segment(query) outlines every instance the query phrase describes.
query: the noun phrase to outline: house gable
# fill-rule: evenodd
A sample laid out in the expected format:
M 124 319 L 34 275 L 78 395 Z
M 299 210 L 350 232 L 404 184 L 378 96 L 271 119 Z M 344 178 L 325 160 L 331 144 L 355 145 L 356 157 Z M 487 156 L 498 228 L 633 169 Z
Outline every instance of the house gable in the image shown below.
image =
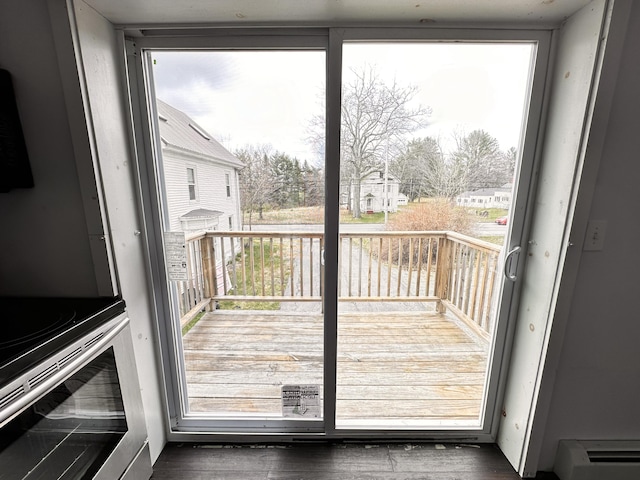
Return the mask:
M 240 209 L 240 199 L 238 187 L 238 171 L 245 165 L 187 115 L 162 101 L 157 99 L 159 120 L 158 124 L 162 145 L 162 158 L 169 227 L 173 231 L 195 231 L 225 229 L 241 226 Z

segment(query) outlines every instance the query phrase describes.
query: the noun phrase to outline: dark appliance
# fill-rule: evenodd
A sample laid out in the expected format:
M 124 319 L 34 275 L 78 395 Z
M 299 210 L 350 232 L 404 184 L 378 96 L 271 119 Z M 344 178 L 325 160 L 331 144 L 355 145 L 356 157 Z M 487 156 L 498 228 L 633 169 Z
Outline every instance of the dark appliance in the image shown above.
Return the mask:
M 124 302 L 118 298 L 71 299 L 49 298 L 0 298 L 3 333 L 0 337 L 0 479 L 142 479 L 151 477 L 151 467 L 142 404 L 134 362 L 129 323 Z

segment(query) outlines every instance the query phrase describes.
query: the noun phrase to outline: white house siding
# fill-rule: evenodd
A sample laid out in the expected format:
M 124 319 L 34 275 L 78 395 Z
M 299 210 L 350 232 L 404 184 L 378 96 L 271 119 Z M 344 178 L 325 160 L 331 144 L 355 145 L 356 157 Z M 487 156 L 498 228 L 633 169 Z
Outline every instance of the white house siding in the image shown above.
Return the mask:
M 396 213 L 398 204 L 399 184 L 393 179 L 389 177 L 387 184 L 388 190 L 388 198 L 383 188 L 385 187 L 384 179 L 380 177 L 379 171 L 370 175 L 361 181 L 360 188 L 360 208 L 361 212 L 380 212 L 384 211 L 384 202 L 387 198 L 389 203 L 387 211 Z M 353 202 L 355 191 L 355 186 L 351 185 L 351 197 Z M 370 205 L 368 205 L 367 197 L 371 199 Z
M 511 202 L 511 189 L 499 188 L 501 189 L 483 189 L 471 192 L 465 192 L 456 198 L 456 202 L 458 206 L 473 208 L 500 208 L 509 209 Z
M 187 155 L 183 152 L 175 152 L 170 148 L 164 148 L 163 153 L 163 159 L 169 228 L 173 231 L 179 231 L 183 229 L 179 218 L 192 210 L 205 209 L 223 212 L 218 221 L 217 230 L 229 231 L 229 223 L 228 218 L 231 216 L 235 230 L 240 228 L 239 206 L 237 184 L 237 172 L 234 168 L 206 159 L 199 158 L 194 155 Z M 196 176 L 196 200 L 190 200 L 187 179 L 187 168 L 194 168 Z M 231 196 L 227 197 L 225 174 L 230 174 Z
M 187 185 L 187 163 L 184 159 L 176 158 L 166 151 L 163 151 L 163 162 L 165 181 L 165 191 L 166 207 L 168 211 L 167 227 L 171 231 L 178 231 L 182 230 L 179 218 L 182 215 L 197 207 L 197 206 L 190 203 Z M 195 175 L 198 175 L 198 170 Z

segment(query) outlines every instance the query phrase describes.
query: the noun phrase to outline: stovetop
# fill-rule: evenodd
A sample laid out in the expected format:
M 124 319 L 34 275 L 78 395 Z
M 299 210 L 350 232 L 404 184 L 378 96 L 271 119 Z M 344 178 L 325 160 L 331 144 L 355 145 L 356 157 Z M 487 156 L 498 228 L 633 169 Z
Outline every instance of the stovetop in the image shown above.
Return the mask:
M 67 345 L 121 313 L 125 310 L 124 300 L 116 297 L 82 298 L 0 297 L 0 387 L 9 381 Z

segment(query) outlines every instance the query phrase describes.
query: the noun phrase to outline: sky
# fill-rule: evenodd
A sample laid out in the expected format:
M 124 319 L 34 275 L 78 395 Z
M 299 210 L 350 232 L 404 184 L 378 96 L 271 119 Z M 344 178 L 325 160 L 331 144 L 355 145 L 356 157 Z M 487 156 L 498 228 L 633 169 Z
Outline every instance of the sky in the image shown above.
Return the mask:
M 234 51 L 187 52 L 154 52 L 153 73 L 157 97 L 188 114 L 204 129 L 231 151 L 250 145 L 271 145 L 273 149 L 316 164 L 317 156 L 309 142 L 311 120 L 315 116 L 322 115 L 324 107 L 325 53 L 317 51 Z M 480 128 L 497 138 L 503 150 L 518 146 L 528 86 L 528 80 L 533 47 L 527 44 L 395 43 L 350 43 L 343 46 L 343 82 L 348 81 L 350 72 L 368 66 L 374 68 L 382 82 L 396 82 L 400 87 L 413 86 L 418 90 L 412 102 L 431 110 L 426 129 L 414 133 L 415 137 L 431 136 L 439 139 L 445 149 L 453 147 L 453 133 L 464 134 Z

